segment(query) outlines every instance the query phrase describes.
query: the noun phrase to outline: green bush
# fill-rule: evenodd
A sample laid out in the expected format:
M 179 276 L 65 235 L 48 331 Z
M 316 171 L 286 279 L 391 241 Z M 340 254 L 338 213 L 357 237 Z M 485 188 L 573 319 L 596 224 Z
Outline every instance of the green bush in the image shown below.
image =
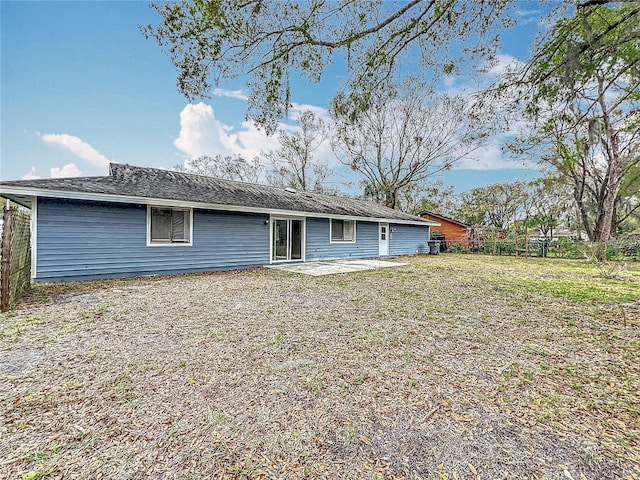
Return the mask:
M 620 257 L 640 260 L 640 235 L 628 235 L 615 240 L 615 241 L 610 244 L 607 253 L 607 257 L 609 257 L 609 249 L 610 247 L 613 253 L 617 253 Z
M 452 243 L 454 244 L 449 245 L 447 251 L 447 252 L 452 253 L 469 253 L 470 251 L 461 244 L 457 243 Z
M 564 238 L 559 240 L 555 249 L 556 251 L 560 253 L 559 257 L 560 256 L 564 258 L 579 259 L 583 259 L 590 258 L 591 252 L 591 248 L 590 244 L 586 243 L 577 243 L 567 238 Z
M 607 244 L 606 255 L 606 261 L 617 260 L 623 260 L 624 256 L 621 245 L 619 241 L 614 241 Z
M 496 247 L 497 253 L 500 255 L 511 255 L 515 254 L 515 250 L 514 245 L 512 240 L 508 240 L 504 239 L 506 240 L 501 240 L 497 242 Z

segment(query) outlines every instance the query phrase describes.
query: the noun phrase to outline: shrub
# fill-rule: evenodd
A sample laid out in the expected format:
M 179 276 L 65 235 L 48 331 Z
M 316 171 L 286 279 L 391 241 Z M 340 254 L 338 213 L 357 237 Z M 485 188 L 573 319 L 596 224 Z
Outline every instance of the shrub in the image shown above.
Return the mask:
M 454 244 L 449 245 L 447 251 L 447 252 L 454 253 L 470 253 L 469 249 L 468 249 L 461 244 L 457 243 L 452 243 Z
M 559 240 L 557 247 L 556 247 L 558 251 L 562 252 L 561 256 L 565 258 L 578 259 L 585 259 L 590 258 L 591 252 L 591 248 L 590 244 L 586 243 L 577 243 L 567 238 L 564 238 Z
M 640 235 L 628 235 L 615 240 L 609 246 L 613 251 L 617 251 L 621 257 L 634 259 L 636 260 L 640 260 Z M 609 248 L 607 254 L 609 255 Z

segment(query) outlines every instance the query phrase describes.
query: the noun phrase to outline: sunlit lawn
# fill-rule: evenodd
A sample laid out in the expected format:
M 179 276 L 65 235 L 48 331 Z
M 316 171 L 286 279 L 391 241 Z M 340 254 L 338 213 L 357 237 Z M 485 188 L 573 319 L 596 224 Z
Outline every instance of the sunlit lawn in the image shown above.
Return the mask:
M 444 254 L 409 258 L 407 267 L 315 278 L 265 269 L 223 273 L 38 286 L 32 295 L 0 321 L 0 478 L 418 478 L 430 479 L 481 478 L 640 478 L 640 264 L 598 266 L 583 261 Z

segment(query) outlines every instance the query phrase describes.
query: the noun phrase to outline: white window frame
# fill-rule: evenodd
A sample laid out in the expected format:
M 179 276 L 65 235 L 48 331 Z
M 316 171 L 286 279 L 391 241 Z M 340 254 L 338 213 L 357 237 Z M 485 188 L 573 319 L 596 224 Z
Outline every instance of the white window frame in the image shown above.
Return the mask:
M 193 245 L 193 208 L 176 207 L 172 207 L 157 205 L 147 205 L 147 246 L 154 247 L 162 247 L 191 246 Z M 151 215 L 152 209 L 174 210 L 179 211 L 189 211 L 189 242 L 152 242 L 151 233 Z
M 348 219 L 330 218 L 329 221 L 329 239 L 331 244 L 356 243 L 356 233 L 357 221 Z M 353 222 L 353 240 L 333 240 L 332 229 L 333 221 L 343 221 L 343 233 L 344 231 L 344 222 Z
M 306 217 L 279 215 L 270 215 L 269 222 L 269 256 L 270 264 L 276 263 L 293 262 L 306 262 Z M 301 259 L 287 259 L 273 260 L 273 224 L 275 220 L 297 220 L 301 221 Z M 289 230 L 287 244 L 288 253 L 287 257 L 290 257 L 290 236 L 291 232 Z

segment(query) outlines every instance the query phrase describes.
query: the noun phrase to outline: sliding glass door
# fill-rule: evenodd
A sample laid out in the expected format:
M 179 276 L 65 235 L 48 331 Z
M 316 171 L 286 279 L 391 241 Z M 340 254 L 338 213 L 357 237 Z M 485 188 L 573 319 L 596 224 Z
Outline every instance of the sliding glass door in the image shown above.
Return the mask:
M 272 261 L 291 261 L 303 259 L 304 231 L 304 220 L 298 219 L 272 218 L 272 247 L 271 256 Z

